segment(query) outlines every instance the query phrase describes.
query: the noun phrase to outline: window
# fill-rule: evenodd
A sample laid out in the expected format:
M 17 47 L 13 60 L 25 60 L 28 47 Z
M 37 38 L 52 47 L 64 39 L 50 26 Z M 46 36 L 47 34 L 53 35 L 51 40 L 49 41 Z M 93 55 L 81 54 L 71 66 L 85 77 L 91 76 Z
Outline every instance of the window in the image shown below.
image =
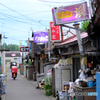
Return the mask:
M 14 58 L 14 60 L 17 60 L 17 58 Z

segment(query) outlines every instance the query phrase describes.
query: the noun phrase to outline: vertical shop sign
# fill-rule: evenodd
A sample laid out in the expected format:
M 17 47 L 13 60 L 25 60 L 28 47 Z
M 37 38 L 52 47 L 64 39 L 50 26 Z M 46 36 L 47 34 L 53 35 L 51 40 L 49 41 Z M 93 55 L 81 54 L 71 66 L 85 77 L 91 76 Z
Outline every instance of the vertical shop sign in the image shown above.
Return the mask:
M 51 41 L 60 41 L 60 29 L 58 25 L 54 26 L 54 23 L 52 22 L 50 22 L 50 31 Z

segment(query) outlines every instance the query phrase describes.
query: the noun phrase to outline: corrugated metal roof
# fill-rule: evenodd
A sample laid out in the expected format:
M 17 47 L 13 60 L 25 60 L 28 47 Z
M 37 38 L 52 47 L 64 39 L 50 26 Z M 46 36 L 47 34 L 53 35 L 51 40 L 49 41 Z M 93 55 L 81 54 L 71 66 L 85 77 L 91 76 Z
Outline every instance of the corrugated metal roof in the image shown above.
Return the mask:
M 74 36 L 70 38 L 65 41 L 65 42 L 58 44 L 59 45 L 57 46 L 62 45 L 73 42 L 77 40 L 77 36 Z M 88 33 L 84 32 L 81 33 L 81 38 L 84 38 L 88 36 Z

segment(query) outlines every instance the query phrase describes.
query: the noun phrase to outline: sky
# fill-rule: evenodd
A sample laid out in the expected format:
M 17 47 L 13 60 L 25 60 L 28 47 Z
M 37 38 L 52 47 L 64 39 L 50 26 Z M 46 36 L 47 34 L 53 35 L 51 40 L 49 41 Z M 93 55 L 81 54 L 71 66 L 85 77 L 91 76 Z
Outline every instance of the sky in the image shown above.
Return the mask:
M 2 35 L 2 45 L 5 41 L 6 44 L 15 44 L 19 45 L 20 40 L 21 41 L 28 40 L 29 37 L 30 39 L 32 35 L 32 31 L 40 31 L 45 30 L 50 28 L 50 22 L 53 21 L 52 16 L 52 11 L 51 13 L 52 8 L 56 7 L 63 6 L 71 5 L 75 3 L 79 3 L 86 0 L 54 0 L 0 0 L 0 32 Z

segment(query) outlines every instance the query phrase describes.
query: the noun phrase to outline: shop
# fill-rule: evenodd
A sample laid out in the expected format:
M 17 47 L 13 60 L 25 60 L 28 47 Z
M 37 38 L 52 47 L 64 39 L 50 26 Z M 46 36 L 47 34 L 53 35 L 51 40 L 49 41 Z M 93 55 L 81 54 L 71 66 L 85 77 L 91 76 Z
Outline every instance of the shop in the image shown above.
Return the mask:
M 89 100 L 90 98 L 90 96 L 72 96 L 71 93 L 73 92 L 78 93 L 76 92 L 87 93 L 85 92 L 89 93 L 92 92 L 96 93 L 96 73 L 99 69 L 100 63 L 100 54 L 98 50 L 98 49 L 93 46 L 91 46 L 91 42 L 89 40 L 83 44 L 85 54 L 83 58 L 80 54 L 78 45 L 77 40 L 75 41 L 71 41 L 67 40 L 64 44 L 64 42 L 54 47 L 54 49 L 58 50 L 58 51 L 63 58 L 54 66 L 52 73 L 53 76 L 55 76 L 54 81 L 51 83 L 55 84 L 54 83 L 56 84 L 52 87 L 56 95 L 57 91 L 60 97 L 59 98 L 65 97 L 65 93 L 67 98 L 66 90 L 67 88 L 67 93 L 71 95 L 68 95 L 69 98 L 73 100 L 73 99 L 78 100 L 82 99 L 83 100 Z M 86 33 L 81 33 L 85 36 L 82 39 L 82 41 L 86 41 L 88 39 L 87 35 L 84 34 Z M 62 71 L 60 70 L 70 69 L 70 70 L 72 71 Z M 93 100 L 96 100 L 96 96 L 93 96 Z M 75 36 L 70 40 L 75 40 Z M 70 78 L 68 78 L 68 75 L 70 75 Z M 64 100 L 66 98 L 62 99 Z M 69 85 L 69 90 L 68 88 Z M 59 64 L 60 62 L 60 66 Z M 59 72 L 58 70 L 59 68 Z

